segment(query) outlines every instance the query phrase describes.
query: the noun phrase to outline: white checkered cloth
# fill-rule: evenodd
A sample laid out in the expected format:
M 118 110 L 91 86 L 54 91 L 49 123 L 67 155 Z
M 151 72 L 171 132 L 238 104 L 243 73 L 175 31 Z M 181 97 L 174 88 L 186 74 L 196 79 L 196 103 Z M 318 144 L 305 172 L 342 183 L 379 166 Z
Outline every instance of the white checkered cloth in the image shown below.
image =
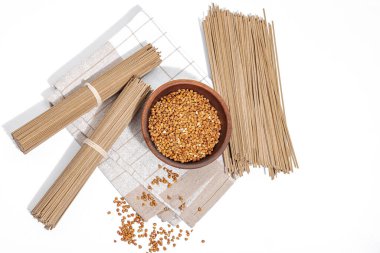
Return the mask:
M 223 162 L 221 158 L 206 167 L 195 170 L 185 170 L 174 168 L 164 164 L 151 153 L 145 144 L 140 129 L 140 113 L 138 113 L 127 128 L 121 135 L 108 153 L 109 157 L 100 164 L 99 168 L 107 178 L 136 211 L 146 220 L 157 214 L 162 220 L 175 224 L 182 220 L 190 226 L 194 226 L 197 221 L 211 208 L 233 183 L 233 179 L 224 173 Z M 152 43 L 161 52 L 162 64 L 144 77 L 143 80 L 154 88 L 173 79 L 194 79 L 211 86 L 211 81 L 181 49 L 172 42 L 162 28 L 143 10 L 139 7 L 135 7 L 133 13 L 130 13 L 114 26 L 114 32 L 100 42 L 98 47 L 94 50 L 88 50 L 88 54 L 79 56 L 70 63 L 63 67 L 60 73 L 50 78 L 49 83 L 56 89 L 54 95 L 49 98 L 49 102 L 55 103 L 63 97 L 86 82 L 91 80 L 127 57 L 147 43 Z M 95 108 L 72 123 L 67 129 L 81 145 L 85 138 L 89 137 L 105 114 L 106 110 L 115 98 L 110 98 L 98 108 Z M 155 176 L 166 177 L 166 172 L 158 168 L 158 164 L 171 169 L 180 175 L 178 181 L 170 189 L 163 185 L 154 185 L 152 190 L 147 189 L 151 181 Z M 157 206 L 143 205 L 139 197 L 143 191 L 150 192 L 155 198 L 158 204 Z M 186 208 L 180 208 L 179 196 L 183 197 Z M 168 200 L 167 195 L 172 196 Z M 198 211 L 200 206 L 202 211 Z

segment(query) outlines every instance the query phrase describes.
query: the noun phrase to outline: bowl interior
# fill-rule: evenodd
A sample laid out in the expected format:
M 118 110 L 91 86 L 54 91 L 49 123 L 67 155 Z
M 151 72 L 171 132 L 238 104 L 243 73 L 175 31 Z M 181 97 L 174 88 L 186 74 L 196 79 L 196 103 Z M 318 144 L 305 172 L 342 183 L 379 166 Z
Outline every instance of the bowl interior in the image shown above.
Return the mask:
M 159 159 L 168 164 L 177 168 L 192 169 L 202 167 L 210 163 L 220 156 L 228 144 L 231 133 L 231 119 L 226 105 L 218 93 L 211 88 L 202 83 L 191 80 L 176 80 L 165 84 L 156 89 L 151 95 L 145 104 L 142 119 L 142 127 L 144 138 L 149 148 Z M 163 97 L 179 89 L 189 89 L 197 92 L 207 98 L 212 106 L 217 110 L 219 118 L 221 122 L 221 127 L 219 141 L 215 146 L 212 153 L 198 161 L 183 163 L 177 162 L 168 158 L 163 155 L 156 149 L 155 145 L 151 139 L 148 129 L 148 120 L 151 112 L 151 108 Z

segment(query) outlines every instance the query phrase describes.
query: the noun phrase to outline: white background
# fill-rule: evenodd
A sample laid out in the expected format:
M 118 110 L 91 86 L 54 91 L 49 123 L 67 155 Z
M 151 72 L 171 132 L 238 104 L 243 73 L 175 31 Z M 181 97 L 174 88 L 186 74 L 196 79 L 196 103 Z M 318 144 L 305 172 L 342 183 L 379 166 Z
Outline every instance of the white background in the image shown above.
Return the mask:
M 380 167 L 379 163 L 380 117 L 379 61 L 380 57 L 380 4 L 379 0 L 353 1 L 257 1 L 216 1 L 223 7 L 248 13 L 261 14 L 261 9 L 265 6 L 268 19 L 275 21 L 288 125 L 301 168 L 290 175 L 281 175 L 273 181 L 259 169 L 239 180 L 204 218 L 197 225 L 191 239 L 168 252 L 380 252 Z M 1 1 L 0 9 L 0 124 L 4 124 L 34 105 L 41 113 L 44 109 L 41 92 L 48 88 L 46 80 L 56 70 L 92 42 L 136 4 L 140 4 L 202 68 L 207 69 L 198 21 L 207 11 L 208 1 L 40 1 Z M 69 133 L 64 130 L 27 155 L 20 153 L 2 128 L 0 135 L 0 252 L 138 252 L 124 243 L 112 243 L 116 236 L 118 218 L 105 215 L 113 208 L 112 199 L 118 193 L 99 171 L 95 172 L 68 210 L 56 229 L 47 232 L 29 213 L 27 208 L 63 155 L 74 156 L 76 148 Z M 205 238 L 205 245 L 199 242 Z

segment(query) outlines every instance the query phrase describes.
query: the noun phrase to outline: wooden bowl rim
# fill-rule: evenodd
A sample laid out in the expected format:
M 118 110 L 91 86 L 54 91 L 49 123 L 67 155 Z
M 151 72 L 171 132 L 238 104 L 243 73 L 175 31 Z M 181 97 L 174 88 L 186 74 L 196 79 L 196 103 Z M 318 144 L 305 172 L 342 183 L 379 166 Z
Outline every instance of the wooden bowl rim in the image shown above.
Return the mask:
M 178 79 L 167 82 L 155 89 L 149 97 L 144 105 L 142 114 L 141 119 L 141 127 L 144 140 L 148 147 L 151 152 L 159 159 L 165 163 L 171 166 L 182 169 L 195 169 L 203 167 L 213 162 L 223 153 L 227 146 L 229 142 L 231 136 L 232 128 L 231 116 L 227 106 L 223 99 L 215 90 L 203 83 L 195 80 L 185 79 Z M 218 150 L 214 151 L 209 155 L 196 162 L 180 163 L 166 157 L 157 150 L 152 140 L 151 140 L 148 128 L 148 118 L 150 113 L 150 109 L 153 105 L 153 102 L 160 93 L 172 86 L 179 85 L 182 84 L 186 84 L 194 86 L 204 90 L 209 93 L 213 96 L 223 109 L 223 114 L 225 115 L 227 124 L 226 128 L 226 132 L 224 140 Z

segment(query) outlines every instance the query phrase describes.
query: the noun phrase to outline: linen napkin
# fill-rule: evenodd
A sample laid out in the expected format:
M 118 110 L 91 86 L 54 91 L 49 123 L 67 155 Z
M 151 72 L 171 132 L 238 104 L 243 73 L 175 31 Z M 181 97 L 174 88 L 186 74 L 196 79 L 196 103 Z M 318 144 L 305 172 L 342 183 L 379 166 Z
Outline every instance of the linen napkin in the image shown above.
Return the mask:
M 221 157 L 211 164 L 200 169 L 194 170 L 185 170 L 174 168 L 165 164 L 156 158 L 145 145 L 140 128 L 141 110 L 134 118 L 128 127 L 117 140 L 109 152 L 109 157 L 98 166 L 105 176 L 134 209 L 137 213 L 147 220 L 156 215 L 164 221 L 176 224 L 182 220 L 190 226 L 194 226 L 233 184 L 234 180 L 224 172 L 224 166 Z M 212 83 L 209 78 L 182 49 L 174 43 L 152 17 L 147 14 L 140 6 L 134 8 L 91 46 L 64 66 L 48 80 L 50 85 L 55 88 L 55 92 L 48 100 L 54 104 L 74 90 L 93 79 L 127 57 L 147 43 L 152 43 L 161 52 L 162 64 L 143 78 L 145 82 L 151 85 L 153 89 L 164 83 L 173 79 L 195 79 L 212 87 Z M 67 127 L 68 130 L 79 144 L 93 132 L 115 98 L 111 98 L 78 119 Z M 165 177 L 169 182 L 171 181 L 163 167 L 170 169 L 179 175 L 177 182 L 169 188 L 165 184 L 155 185 L 150 184 L 155 177 Z M 154 197 L 157 204 L 153 206 L 144 204 L 140 197 L 144 192 L 149 193 Z

